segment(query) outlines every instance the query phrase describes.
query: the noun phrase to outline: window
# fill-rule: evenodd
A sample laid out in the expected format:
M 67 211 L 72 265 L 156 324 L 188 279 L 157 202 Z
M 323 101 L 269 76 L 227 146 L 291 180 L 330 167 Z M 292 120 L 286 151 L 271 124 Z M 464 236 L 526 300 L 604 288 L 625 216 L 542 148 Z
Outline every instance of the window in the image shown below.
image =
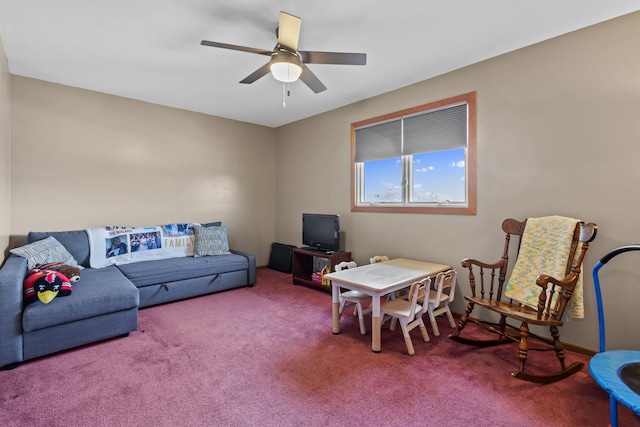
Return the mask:
M 404 212 L 472 215 L 476 213 L 476 93 L 466 94 L 352 124 L 351 140 L 352 164 L 352 211 L 385 212 Z

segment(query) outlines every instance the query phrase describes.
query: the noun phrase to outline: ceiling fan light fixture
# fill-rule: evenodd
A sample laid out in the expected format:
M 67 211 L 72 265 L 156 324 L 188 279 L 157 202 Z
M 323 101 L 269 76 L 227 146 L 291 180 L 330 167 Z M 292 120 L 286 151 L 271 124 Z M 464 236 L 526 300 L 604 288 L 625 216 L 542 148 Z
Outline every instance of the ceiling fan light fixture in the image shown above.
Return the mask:
M 302 72 L 302 60 L 295 55 L 288 53 L 278 53 L 273 55 L 270 64 L 270 69 L 273 76 L 276 80 L 283 82 L 293 82 L 299 79 Z

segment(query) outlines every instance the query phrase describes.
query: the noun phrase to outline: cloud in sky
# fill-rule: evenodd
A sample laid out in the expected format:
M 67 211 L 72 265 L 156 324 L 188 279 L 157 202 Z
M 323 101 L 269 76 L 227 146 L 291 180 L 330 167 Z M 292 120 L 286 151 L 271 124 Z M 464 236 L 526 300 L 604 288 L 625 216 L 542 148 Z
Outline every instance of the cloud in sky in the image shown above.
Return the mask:
M 417 168 L 416 167 L 415 172 L 419 173 L 424 172 L 426 172 L 434 170 L 434 167 L 432 166 L 428 166 L 430 167 Z
M 448 166 L 455 167 L 464 168 L 465 166 L 465 161 L 463 160 L 456 162 L 449 163 L 451 164 Z

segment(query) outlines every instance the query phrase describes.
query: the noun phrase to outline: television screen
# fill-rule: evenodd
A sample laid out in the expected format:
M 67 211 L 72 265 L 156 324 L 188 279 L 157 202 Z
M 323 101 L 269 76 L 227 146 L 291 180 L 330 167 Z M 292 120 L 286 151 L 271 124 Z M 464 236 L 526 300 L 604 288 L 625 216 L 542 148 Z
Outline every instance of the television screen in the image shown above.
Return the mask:
M 340 247 L 340 219 L 339 215 L 329 214 L 317 214 L 303 213 L 302 218 L 302 230 L 303 244 L 313 249 L 326 252 L 334 251 L 338 251 Z

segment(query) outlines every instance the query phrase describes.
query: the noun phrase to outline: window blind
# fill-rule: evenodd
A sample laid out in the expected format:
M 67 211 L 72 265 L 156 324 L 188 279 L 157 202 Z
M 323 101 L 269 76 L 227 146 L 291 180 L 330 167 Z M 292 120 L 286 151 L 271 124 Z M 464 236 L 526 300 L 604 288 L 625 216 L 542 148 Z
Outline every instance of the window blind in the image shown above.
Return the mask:
M 412 116 L 404 118 L 403 129 L 403 137 L 404 135 L 402 154 L 407 155 L 421 153 L 454 149 L 467 147 L 467 104 L 463 104 Z
M 421 113 L 411 116 L 402 117 L 381 123 L 356 129 L 355 154 L 355 162 L 362 162 L 392 158 L 413 154 L 467 147 L 467 103 Z
M 390 121 L 370 126 L 359 128 L 355 130 L 356 135 L 355 148 L 355 162 L 362 162 L 400 157 L 402 154 L 401 148 L 402 130 L 401 118 Z

